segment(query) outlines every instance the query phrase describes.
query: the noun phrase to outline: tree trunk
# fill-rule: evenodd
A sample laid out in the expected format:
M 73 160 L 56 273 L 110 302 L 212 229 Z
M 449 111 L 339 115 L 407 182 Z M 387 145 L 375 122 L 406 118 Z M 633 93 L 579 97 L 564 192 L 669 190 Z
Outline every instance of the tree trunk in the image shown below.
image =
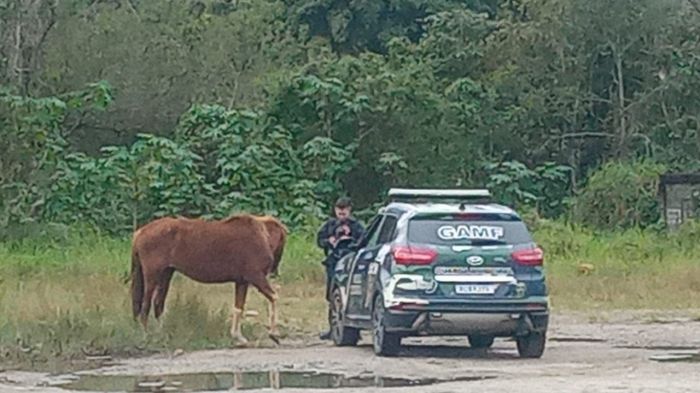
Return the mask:
M 41 55 L 43 45 L 56 21 L 56 10 L 57 4 L 56 0 L 13 0 L 6 12 L 0 15 L 3 22 L 0 26 L 0 52 L 6 53 L 7 57 L 6 69 L 2 71 L 0 83 L 5 83 L 18 89 L 20 95 L 29 95 L 33 84 L 36 71 L 41 69 Z
M 622 156 L 627 152 L 625 147 L 627 136 L 627 128 L 625 104 L 625 87 L 624 83 L 622 54 L 618 52 L 617 48 L 614 45 L 613 48 L 615 59 L 616 76 L 618 97 L 618 108 L 617 112 L 618 122 L 618 147 L 617 152 L 618 156 Z

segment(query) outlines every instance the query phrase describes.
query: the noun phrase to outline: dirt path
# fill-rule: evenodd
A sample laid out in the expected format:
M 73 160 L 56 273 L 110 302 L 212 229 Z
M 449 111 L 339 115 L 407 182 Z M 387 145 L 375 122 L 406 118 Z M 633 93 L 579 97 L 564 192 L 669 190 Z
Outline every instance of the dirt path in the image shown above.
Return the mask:
M 233 371 L 316 371 L 341 374 L 347 376 L 369 376 L 452 379 L 456 378 L 475 379 L 393 389 L 372 387 L 316 390 L 312 391 L 359 392 L 388 391 L 441 393 L 473 391 L 520 393 L 538 392 L 700 392 L 700 357 L 694 362 L 658 362 L 649 358 L 673 353 L 700 354 L 700 323 L 688 315 L 700 315 L 696 311 L 675 314 L 623 313 L 599 316 L 600 322 L 591 322 L 591 318 L 570 314 L 553 316 L 546 353 L 540 360 L 522 360 L 517 357 L 514 341 L 498 340 L 488 353 L 469 349 L 464 338 L 434 339 L 410 339 L 400 358 L 376 358 L 366 340 L 357 348 L 335 348 L 328 343 L 310 339 L 306 342 L 288 343 L 277 349 L 239 349 L 196 352 L 174 356 L 159 356 L 142 359 L 123 359 L 116 365 L 78 374 L 93 375 L 157 375 L 179 373 L 226 373 L 230 376 Z M 48 386 L 66 377 L 8 371 L 0 374 L 0 392 L 38 391 L 67 392 L 63 389 Z M 103 384 L 100 390 L 110 388 Z

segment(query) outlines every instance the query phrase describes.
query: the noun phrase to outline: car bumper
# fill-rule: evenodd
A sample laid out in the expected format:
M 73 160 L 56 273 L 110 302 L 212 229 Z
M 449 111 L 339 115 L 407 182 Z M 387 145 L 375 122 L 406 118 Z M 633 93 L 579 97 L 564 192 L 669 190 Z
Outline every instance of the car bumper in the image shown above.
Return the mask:
M 499 336 L 509 336 L 526 335 L 533 331 L 542 332 L 547 330 L 549 318 L 548 302 L 545 298 L 514 301 L 486 302 L 471 302 L 448 300 L 432 301 L 427 304 L 402 303 L 389 309 L 385 315 L 385 325 L 388 331 L 413 335 L 464 335 L 477 334 Z

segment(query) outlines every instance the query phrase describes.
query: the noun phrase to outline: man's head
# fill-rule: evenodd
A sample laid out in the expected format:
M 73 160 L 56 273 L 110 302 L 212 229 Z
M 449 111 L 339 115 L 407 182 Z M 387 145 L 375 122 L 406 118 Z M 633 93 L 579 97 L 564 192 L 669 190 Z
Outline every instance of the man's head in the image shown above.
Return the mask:
M 346 197 L 341 197 L 336 201 L 334 209 L 336 218 L 343 221 L 349 218 L 351 214 L 352 210 L 352 204 L 350 198 Z

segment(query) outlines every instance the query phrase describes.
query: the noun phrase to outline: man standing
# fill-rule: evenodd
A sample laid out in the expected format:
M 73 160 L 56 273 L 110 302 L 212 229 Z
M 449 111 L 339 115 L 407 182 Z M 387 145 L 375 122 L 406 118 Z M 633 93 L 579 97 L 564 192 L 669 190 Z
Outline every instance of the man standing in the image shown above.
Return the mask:
M 364 233 L 365 229 L 358 221 L 351 216 L 352 210 L 352 204 L 350 198 L 344 197 L 340 197 L 336 202 L 334 209 L 335 217 L 326 221 L 320 229 L 317 235 L 317 245 L 324 250 L 325 258 L 323 262 L 326 272 L 326 300 L 330 303 L 332 301 L 331 297 L 330 288 L 333 274 L 337 260 L 341 257 L 342 250 L 335 247 L 340 246 L 347 245 L 347 240 L 351 240 L 352 244 L 358 242 Z M 330 330 L 321 334 L 320 339 L 330 339 Z

